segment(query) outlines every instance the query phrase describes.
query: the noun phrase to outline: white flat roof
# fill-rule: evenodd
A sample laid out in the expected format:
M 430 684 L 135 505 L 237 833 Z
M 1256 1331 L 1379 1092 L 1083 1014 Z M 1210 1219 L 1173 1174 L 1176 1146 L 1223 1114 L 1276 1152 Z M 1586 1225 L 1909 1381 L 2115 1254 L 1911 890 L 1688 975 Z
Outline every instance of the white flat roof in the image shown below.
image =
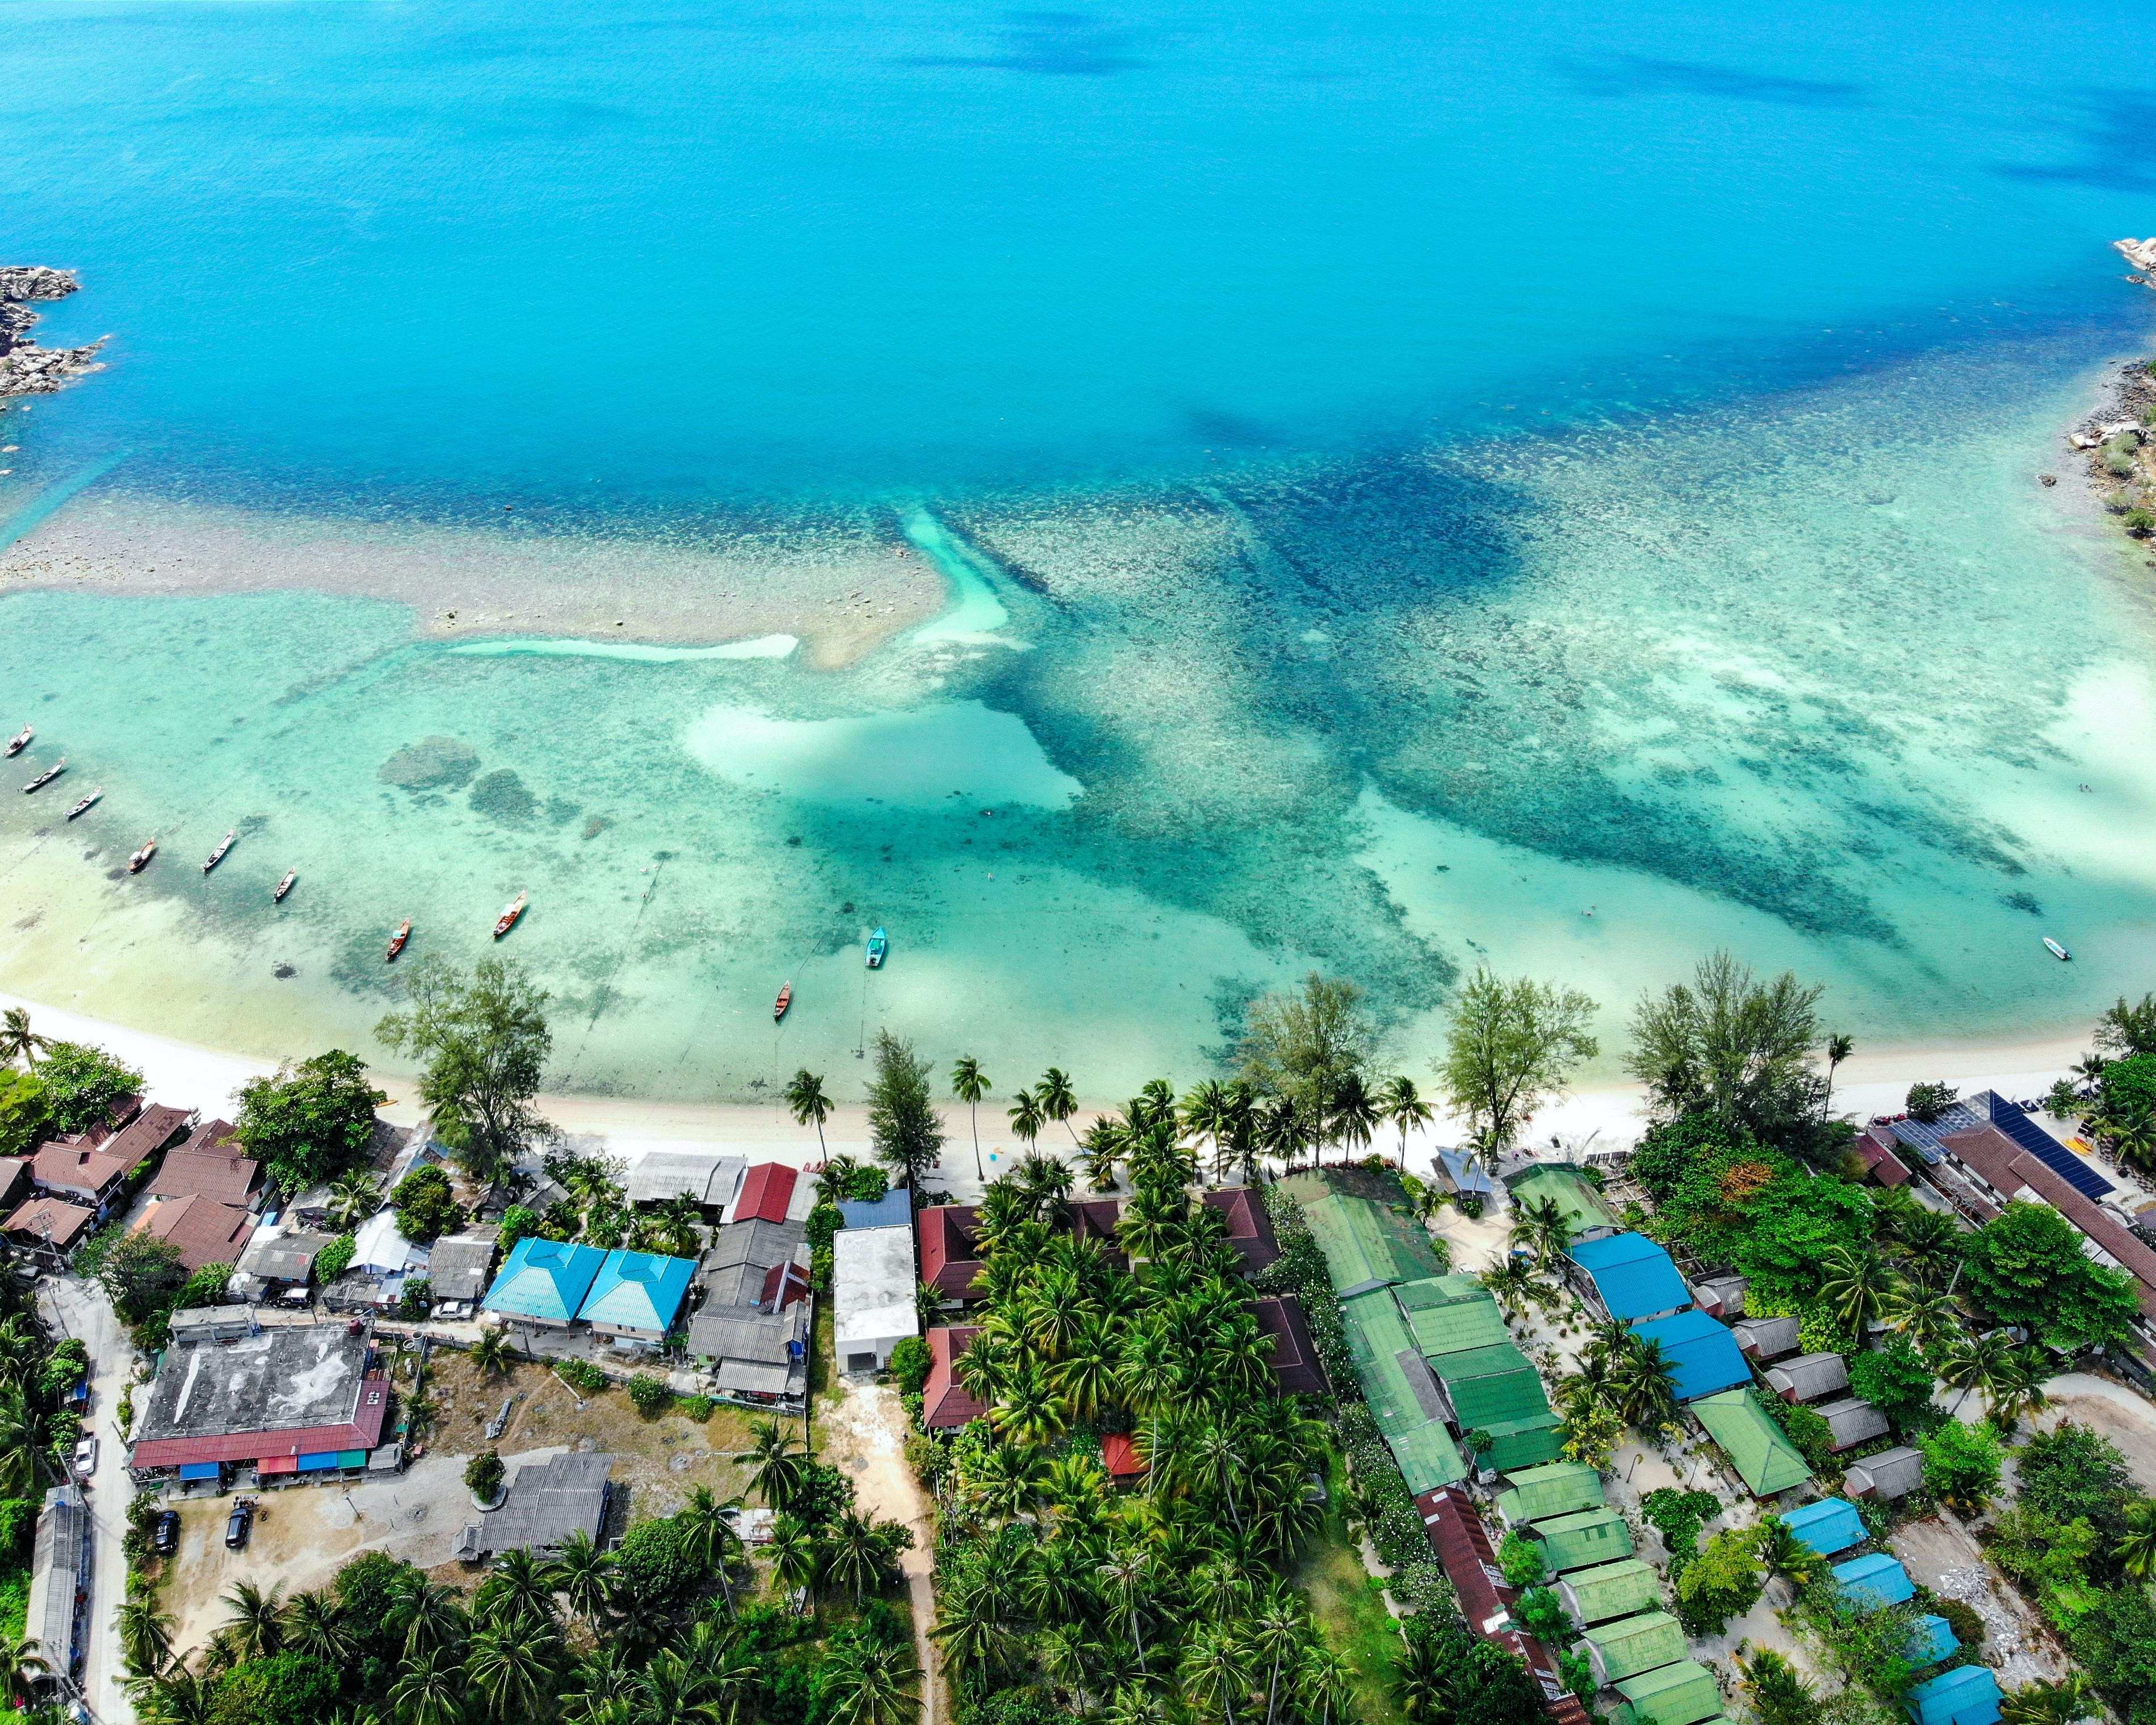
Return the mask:
M 916 1282 L 913 1230 L 905 1224 L 861 1230 L 841 1229 L 834 1237 L 834 1340 L 841 1346 L 850 1341 L 871 1342 L 920 1334 L 915 1295 Z

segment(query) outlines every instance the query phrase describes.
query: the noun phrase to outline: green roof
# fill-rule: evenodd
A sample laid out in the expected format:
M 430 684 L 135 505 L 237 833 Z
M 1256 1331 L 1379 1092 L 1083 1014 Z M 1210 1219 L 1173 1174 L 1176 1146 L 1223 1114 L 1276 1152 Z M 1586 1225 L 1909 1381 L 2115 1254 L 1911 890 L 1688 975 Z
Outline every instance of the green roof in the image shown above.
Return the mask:
M 1401 1304 L 1411 1315 L 1416 1312 L 1453 1304 L 1493 1302 L 1493 1297 L 1477 1276 L 1468 1272 L 1448 1272 L 1401 1282 L 1395 1291 Z
M 1607 1502 L 1599 1471 L 1591 1466 L 1574 1462 L 1558 1462 L 1511 1473 L 1511 1488 L 1498 1496 L 1496 1505 L 1507 1526 L 1514 1527 L 1580 1510 L 1601 1507 Z
M 1434 1373 L 1449 1386 L 1456 1382 L 1462 1383 L 1485 1377 L 1496 1377 L 1533 1368 L 1525 1354 L 1517 1345 L 1507 1340 L 1493 1344 L 1447 1353 L 1429 1360 Z
M 1513 1371 L 1456 1381 L 1446 1377 L 1444 1384 L 1462 1430 L 1484 1429 L 1551 1414 L 1539 1377 L 1524 1361 Z
M 1542 1543 L 1545 1564 L 1552 1574 L 1559 1574 L 1631 1555 L 1635 1548 L 1625 1518 L 1614 1510 L 1589 1509 L 1537 1522 L 1530 1530 Z
M 1697 1725 L 1720 1714 L 1723 1703 L 1712 1671 L 1695 1661 L 1687 1660 L 1616 1682 L 1614 1686 L 1627 1703 L 1612 1715 L 1617 1725 Z
M 1589 1229 L 1617 1227 L 1618 1222 L 1599 1192 L 1571 1163 L 1550 1163 L 1534 1166 L 1504 1180 L 1516 1207 L 1522 1208 L 1545 1198 L 1555 1199 L 1575 1235 Z
M 1502 1473 L 1558 1460 L 1562 1453 L 1562 1424 L 1555 1414 L 1546 1410 L 1524 1419 L 1483 1424 L 1479 1429 L 1489 1435 L 1492 1441 L 1481 1457 L 1482 1465 Z
M 1347 1340 L 1368 1407 L 1412 1491 L 1416 1494 L 1466 1478 L 1470 1470 L 1440 1416 L 1434 1385 L 1389 1290 L 1380 1287 L 1341 1301 Z
M 1303 1204 L 1303 1214 L 1324 1256 L 1335 1288 L 1345 1291 L 1375 1284 L 1435 1278 L 1444 1271 L 1427 1234 L 1419 1226 L 1373 1200 L 1330 1193 Z
M 1811 1476 L 1804 1458 L 1748 1390 L 1734 1389 L 1695 1400 L 1689 1405 L 1753 1495 L 1766 1497 L 1802 1483 Z
M 1606 1684 L 1651 1671 L 1686 1659 L 1688 1649 L 1682 1629 L 1674 1617 L 1658 1609 L 1584 1630 L 1583 1637 L 1598 1654 L 1598 1674 Z
M 1575 1571 L 1563 1578 L 1559 1590 L 1567 1606 L 1580 1622 L 1590 1624 L 1658 1608 L 1662 1598 L 1656 1572 L 1649 1564 L 1634 1557 Z
M 1485 1290 L 1479 1299 L 1457 1299 L 1418 1307 L 1407 1298 L 1409 1288 L 1419 1289 L 1431 1285 L 1424 1281 L 1395 1289 L 1407 1309 L 1408 1322 L 1422 1353 L 1433 1358 L 1510 1343 L 1511 1337 L 1499 1307 Z

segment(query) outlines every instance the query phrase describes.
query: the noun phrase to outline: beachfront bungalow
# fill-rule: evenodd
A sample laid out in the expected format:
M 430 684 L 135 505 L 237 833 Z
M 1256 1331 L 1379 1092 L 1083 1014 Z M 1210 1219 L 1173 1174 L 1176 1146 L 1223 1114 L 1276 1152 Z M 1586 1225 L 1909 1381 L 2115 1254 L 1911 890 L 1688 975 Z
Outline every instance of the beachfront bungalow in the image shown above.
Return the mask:
M 1845 1489 L 1849 1496 L 1882 1502 L 1896 1500 L 1918 1488 L 1922 1481 L 1922 1457 L 1920 1450 L 1904 1445 L 1850 1463 L 1845 1474 Z
M 1764 1374 L 1768 1384 L 1785 1403 L 1806 1404 L 1847 1391 L 1850 1381 L 1846 1363 L 1840 1354 L 1830 1352 L 1804 1354 L 1769 1367 Z
M 1227 1224 L 1227 1242 L 1240 1256 L 1245 1276 L 1254 1276 L 1280 1258 L 1280 1251 L 1275 1231 L 1260 1194 L 1248 1187 L 1233 1187 L 1204 1192 L 1199 1203 L 1222 1215 Z
M 924 1387 L 923 1425 L 930 1430 L 955 1430 L 985 1415 L 988 1406 L 972 1394 L 957 1377 L 957 1364 L 981 1329 L 977 1326 L 932 1327 L 925 1335 L 931 1358 L 931 1368 Z
M 1806 1482 L 1812 1476 L 1804 1459 L 1748 1389 L 1737 1388 L 1693 1400 L 1687 1409 L 1710 1435 L 1743 1483 L 1756 1497 L 1766 1498 Z
M 1918 1667 L 1938 1664 L 1958 1653 L 1962 1644 L 1946 1618 L 1935 1615 L 1926 1615 L 1917 1618 L 1904 1650 L 1905 1656 Z
M 566 1330 L 574 1321 L 608 1255 L 593 1245 L 528 1237 L 518 1241 L 485 1296 L 482 1307 L 516 1324 Z
M 1518 1530 L 1529 1524 L 1558 1516 L 1605 1507 L 1606 1497 L 1600 1472 L 1590 1466 L 1573 1462 L 1554 1462 L 1510 1473 L 1510 1487 L 1497 1496 L 1494 1506 L 1507 1530 Z
M 840 1214 L 840 1225 L 850 1230 L 889 1226 L 911 1227 L 913 1214 L 911 1194 L 904 1189 L 892 1189 L 874 1199 L 842 1199 L 835 1205 Z
M 1656 1573 L 1650 1565 L 1634 1557 L 1572 1572 L 1558 1579 L 1556 1591 L 1575 1621 L 1587 1625 L 1660 1609 L 1662 1597 Z
M 614 1345 L 653 1347 L 662 1342 L 678 1314 L 697 1266 L 692 1260 L 618 1249 L 608 1253 L 594 1276 L 576 1317 Z
M 1620 1322 L 1646 1320 L 1683 1311 L 1691 1305 L 1691 1293 L 1664 1246 L 1641 1234 L 1618 1232 L 1573 1244 L 1568 1255 L 1577 1272 L 1573 1278 L 1590 1307 L 1603 1317 Z
M 90 1208 L 69 1204 L 49 1196 L 38 1196 L 19 1206 L 0 1227 L 13 1250 L 40 1270 L 56 1273 L 64 1271 L 74 1250 L 80 1245 L 96 1221 L 98 1214 Z
M 1772 1361 L 1792 1353 L 1800 1346 L 1800 1321 L 1794 1316 L 1742 1318 L 1731 1326 L 1732 1333 L 1744 1355 L 1755 1361 Z
M 1806 1548 L 1820 1557 L 1831 1557 L 1862 1543 L 1870 1536 L 1855 1506 L 1840 1497 L 1823 1499 L 1782 1513 L 1779 1518 L 1789 1530 Z
M 1452 1274 L 1394 1284 L 1392 1291 L 1408 1326 L 1414 1345 L 1426 1359 L 1511 1343 L 1512 1337 L 1493 1297 L 1474 1275 Z
M 975 1297 L 974 1283 L 985 1267 L 974 1240 L 979 1211 L 975 1205 L 943 1205 L 926 1207 L 916 1213 L 914 1221 L 921 1281 L 935 1290 L 944 1302 L 961 1302 Z
M 1658 1343 L 1672 1371 L 1677 1399 L 1686 1402 L 1751 1382 L 1751 1370 L 1729 1329 L 1702 1311 L 1689 1309 L 1673 1315 L 1631 1325 L 1632 1333 Z
M 1735 1275 L 1726 1275 L 1702 1279 L 1691 1286 L 1694 1305 L 1727 1324 L 1743 1315 L 1748 1284 L 1745 1277 Z
M 816 1201 L 812 1183 L 800 1179 L 798 1170 L 785 1164 L 768 1162 L 749 1166 L 734 1196 L 721 1211 L 721 1220 L 728 1224 L 759 1219 L 769 1221 L 803 1220 Z
M 1606 1686 L 1683 1661 L 1688 1651 L 1683 1631 L 1675 1618 L 1662 1610 L 1655 1609 L 1585 1630 L 1583 1635 L 1589 1664 L 1599 1686 Z
M 724 1212 L 737 1196 L 748 1167 L 745 1159 L 712 1151 L 680 1149 L 649 1152 L 632 1163 L 623 1176 L 623 1189 L 626 1201 L 633 1205 L 657 1204 L 686 1197 L 712 1218 Z
M 1831 1433 L 1830 1448 L 1837 1453 L 1888 1434 L 1891 1425 L 1884 1413 L 1870 1402 L 1854 1397 L 1820 1404 L 1813 1410 L 1826 1421 Z
M 1618 1682 L 1614 1686 L 1624 1702 L 1609 1712 L 1610 1725 L 1702 1725 L 1721 1715 L 1722 1701 L 1713 1671 L 1697 1661 L 1685 1660 Z
M 1486 1204 L 1497 1197 L 1503 1189 L 1474 1155 L 1460 1150 L 1440 1149 L 1434 1155 L 1431 1181 L 1442 1191 L 1456 1199 L 1469 1198 Z
M 1830 1573 L 1849 1601 L 1860 1610 L 1871 1610 L 1904 1602 L 1913 1596 L 1914 1585 L 1899 1561 L 1889 1554 L 1876 1552 L 1833 1566 Z
M 1614 1509 L 1589 1509 L 1535 1522 L 1523 1532 L 1540 1543 L 1546 1569 L 1553 1575 L 1604 1563 L 1633 1555 L 1635 1547 L 1625 1517 Z
M 1904 1698 L 1903 1704 L 1915 1725 L 1999 1725 L 2002 1712 L 2000 1692 L 1996 1676 L 1989 1668 L 1979 1665 L 1963 1666 L 1914 1686 Z
M 183 1146 L 168 1152 L 145 1190 L 151 1198 L 174 1199 L 198 1196 L 242 1210 L 254 1209 L 262 1195 L 261 1167 L 257 1161 L 229 1150 L 214 1147 L 200 1152 Z
M 1253 1302 L 1252 1312 L 1261 1332 L 1271 1341 L 1270 1363 L 1281 1394 L 1325 1395 L 1330 1389 L 1317 1358 L 1316 1348 L 1298 1296 L 1288 1295 L 1260 1296 Z
M 1619 1231 L 1620 1224 L 1599 1191 L 1576 1164 L 1564 1162 L 1535 1163 L 1502 1176 L 1515 1208 L 1523 1209 L 1546 1198 L 1555 1200 L 1565 1219 L 1575 1244 Z

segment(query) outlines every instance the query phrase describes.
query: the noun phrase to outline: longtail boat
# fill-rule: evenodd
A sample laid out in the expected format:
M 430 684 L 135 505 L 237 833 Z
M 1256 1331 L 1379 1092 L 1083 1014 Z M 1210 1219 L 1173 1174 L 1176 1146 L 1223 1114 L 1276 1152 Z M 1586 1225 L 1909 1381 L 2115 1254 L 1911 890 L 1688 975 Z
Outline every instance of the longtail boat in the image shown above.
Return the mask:
M 386 962 L 393 962 L 408 942 L 413 927 L 412 919 L 407 918 L 403 922 L 388 942 L 386 953 Z
M 131 855 L 127 865 L 130 874 L 138 874 L 146 867 L 157 852 L 158 840 L 153 836 L 146 844 Z
M 289 893 L 296 881 L 297 873 L 295 870 L 287 871 L 273 891 L 273 902 L 280 902 Z
M 20 754 L 34 737 L 33 726 L 26 725 L 19 732 L 8 742 L 5 747 L 6 757 L 11 757 Z
M 528 894 L 521 892 L 505 909 L 494 927 L 494 938 L 498 941 L 506 936 L 516 924 L 524 912 L 528 901 Z
M 784 983 L 777 996 L 773 1011 L 775 1022 L 783 1020 L 789 1009 L 793 997 L 793 988 L 790 980 Z
M 223 860 L 236 840 L 236 829 L 229 829 L 202 865 L 202 871 L 206 874 L 215 869 Z
M 70 809 L 66 818 L 69 821 L 73 821 L 94 806 L 102 798 L 103 789 L 101 786 L 94 788 Z
M 2052 937 L 2046 936 L 2042 938 L 2042 944 L 2051 955 L 2063 962 L 2071 961 L 2071 954 L 2062 944 Z
M 865 955 L 867 968 L 880 969 L 888 953 L 889 943 L 886 930 L 881 927 L 877 927 L 868 939 Z
M 34 793 L 59 777 L 67 769 L 67 760 L 64 756 L 58 762 L 22 787 L 24 794 Z

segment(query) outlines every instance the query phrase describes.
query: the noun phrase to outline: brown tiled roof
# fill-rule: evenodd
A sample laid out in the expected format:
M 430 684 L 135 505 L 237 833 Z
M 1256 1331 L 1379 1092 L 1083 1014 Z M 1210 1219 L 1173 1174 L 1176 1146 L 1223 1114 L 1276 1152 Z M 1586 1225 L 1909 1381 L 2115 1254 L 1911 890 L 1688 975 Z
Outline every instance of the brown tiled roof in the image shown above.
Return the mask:
M 1902 1185 L 1911 1178 L 1910 1170 L 1892 1147 L 1892 1136 L 1875 1128 L 1858 1137 L 1854 1147 L 1872 1178 L 1883 1186 L 1892 1187 Z
M 253 1159 L 225 1151 L 196 1152 L 182 1147 L 167 1153 L 156 1176 L 145 1189 L 149 1195 L 158 1197 L 203 1196 L 218 1203 L 244 1208 L 259 1180 L 259 1164 Z
M 1203 1193 L 1201 1202 L 1224 1215 L 1229 1225 L 1228 1239 L 1242 1256 L 1245 1274 L 1255 1274 L 1279 1258 L 1281 1253 L 1270 1218 L 1259 1195 L 1249 1188 L 1231 1188 Z
M 1261 1296 L 1254 1302 L 1254 1312 L 1262 1331 L 1274 1340 L 1270 1362 L 1282 1394 L 1324 1394 L 1329 1387 L 1316 1356 L 1315 1346 L 1298 1298 L 1291 1295 Z
M 98 1147 L 102 1153 L 119 1162 L 125 1171 L 131 1172 L 172 1141 L 185 1127 L 192 1117 L 191 1111 L 154 1104 L 142 1107 L 126 1127 Z
M 973 1243 L 973 1230 L 979 1213 L 975 1206 L 944 1205 L 925 1208 L 917 1212 L 915 1219 L 921 1280 L 950 1299 L 967 1298 L 974 1281 L 983 1267 Z
M 30 1161 L 25 1158 L 0 1158 L 0 1204 L 3 1204 L 14 1196 L 18 1187 L 27 1182 Z
M 41 1220 L 49 1229 L 52 1244 L 64 1250 L 69 1248 L 95 1218 L 95 1211 L 48 1197 L 38 1197 L 22 1205 L 0 1225 L 0 1231 L 21 1235 L 25 1240 L 41 1241 L 46 1236 L 40 1226 Z
M 191 1273 L 214 1262 L 234 1266 L 254 1230 L 254 1222 L 245 1212 L 199 1195 L 156 1199 L 134 1227 L 174 1246 L 182 1266 Z
M 924 1425 L 933 1430 L 960 1427 L 986 1413 L 987 1406 L 968 1392 L 955 1375 L 956 1363 L 980 1331 L 977 1326 L 945 1326 L 929 1328 L 926 1338 L 932 1362 L 924 1388 Z
M 34 1184 L 46 1189 L 100 1193 L 126 1171 L 124 1164 L 94 1148 L 54 1141 L 40 1146 L 31 1158 L 32 1176 Z
M 200 1154 L 237 1143 L 236 1128 L 231 1122 L 220 1118 L 198 1124 L 177 1150 Z
M 1988 1124 L 1943 1137 L 1942 1144 L 1954 1158 L 1967 1165 L 2010 1201 L 2025 1186 L 2059 1212 L 2123 1267 L 2133 1281 L 2142 1312 L 2156 1318 L 2156 1253 L 2049 1167 L 2027 1153 L 1997 1128 Z

